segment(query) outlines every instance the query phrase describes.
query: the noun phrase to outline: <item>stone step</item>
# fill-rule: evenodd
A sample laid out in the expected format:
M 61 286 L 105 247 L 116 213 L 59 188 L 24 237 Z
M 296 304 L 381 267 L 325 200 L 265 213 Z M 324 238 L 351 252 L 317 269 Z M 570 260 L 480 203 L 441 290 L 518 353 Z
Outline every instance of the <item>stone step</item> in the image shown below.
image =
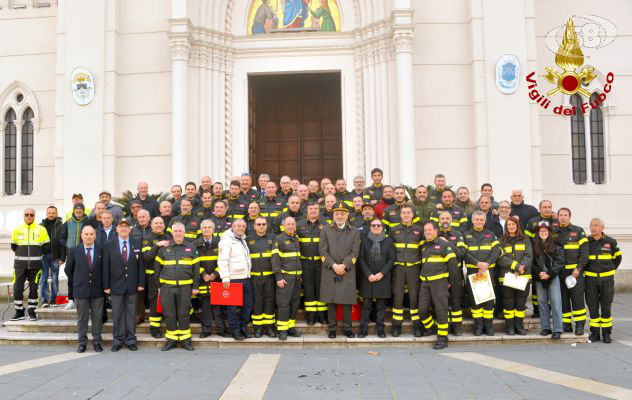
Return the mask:
M 36 321 L 23 320 L 21 321 L 8 321 L 4 322 L 5 329 L 10 332 L 26 332 L 77 333 L 77 324 L 76 319 L 69 319 L 43 319 Z M 303 320 L 296 321 L 296 327 L 306 334 L 326 334 L 328 330 L 327 326 L 319 323 L 313 325 L 309 325 Z M 524 322 L 525 328 L 534 333 L 539 332 L 539 320 L 532 318 L 527 318 Z M 466 319 L 462 324 L 462 329 L 464 333 L 469 333 L 473 332 L 473 321 Z M 149 333 L 149 323 L 137 324 L 137 333 L 142 334 Z M 496 332 L 504 331 L 504 320 L 494 320 L 494 327 Z M 408 321 L 403 322 L 402 333 L 412 333 L 412 323 Z M 198 334 L 202 331 L 200 323 L 191 323 L 191 329 L 193 334 Z M 110 319 L 103 327 L 103 332 L 112 333 L 112 323 Z M 369 333 L 375 333 L 375 324 L 370 324 L 369 329 Z M 358 321 L 353 321 L 353 328 L 359 328 L 360 324 Z M 391 321 L 385 322 L 387 331 L 390 329 Z
M 215 335 L 203 339 L 193 336 L 194 345 L 198 347 L 219 348 L 255 348 L 264 347 L 269 349 L 273 347 L 313 348 L 320 347 L 391 347 L 430 346 L 436 342 L 436 336 L 417 338 L 409 334 L 404 334 L 397 338 L 390 337 L 382 339 L 372 335 L 362 339 L 358 338 L 350 339 L 340 335 L 335 339 L 328 339 L 326 335 L 306 334 L 298 338 L 289 337 L 287 341 L 280 341 L 275 338 L 269 338 L 251 339 L 239 342 L 229 338 L 223 338 Z M 534 333 L 524 336 L 510 336 L 498 334 L 494 336 L 481 336 L 477 337 L 470 334 L 466 334 L 460 337 L 449 337 L 449 346 L 465 345 L 498 344 L 518 344 L 533 343 L 560 344 L 587 343 L 587 335 L 578 337 L 572 334 L 563 334 L 560 340 L 554 341 L 547 337 L 543 337 Z M 40 345 L 44 344 L 76 346 L 77 342 L 77 335 L 70 333 L 32 332 L 8 332 L 4 329 L 0 329 L 0 344 Z M 165 343 L 165 339 L 156 339 L 146 334 L 139 334 L 137 338 L 138 344 L 141 348 L 154 347 L 160 347 Z M 111 344 L 112 334 L 105 333 L 102 338 L 105 345 Z

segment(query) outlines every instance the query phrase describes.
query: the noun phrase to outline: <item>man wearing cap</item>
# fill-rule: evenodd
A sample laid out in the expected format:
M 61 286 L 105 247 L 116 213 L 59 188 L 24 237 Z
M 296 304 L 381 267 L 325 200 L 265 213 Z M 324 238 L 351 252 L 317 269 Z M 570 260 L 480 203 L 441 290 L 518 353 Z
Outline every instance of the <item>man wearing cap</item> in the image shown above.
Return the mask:
M 370 222 L 374 217 L 374 213 L 373 206 L 368 202 L 361 204 L 360 215 L 349 220 L 352 225 L 357 228 L 360 233 L 362 237 L 366 236 L 370 230 L 369 228 Z
M 328 304 L 329 338 L 335 338 L 337 327 L 337 312 L 338 304 L 342 305 L 343 317 L 343 327 L 345 336 L 349 338 L 355 337 L 351 329 L 351 307 L 357 302 L 356 293 L 356 273 L 355 264 L 359 254 L 360 246 L 360 234 L 358 230 L 347 222 L 349 211 L 341 200 L 333 208 L 333 223 L 323 228 L 320 235 L 319 251 L 323 265 L 321 276 L 321 286 L 320 301 Z
M 61 261 L 65 260 L 68 250 L 81 244 L 81 229 L 86 224 L 88 219 L 85 213 L 85 206 L 80 202 L 73 205 L 73 212 L 70 219 L 67 220 L 62 227 L 59 236 L 59 242 L 61 246 Z M 74 304 L 72 296 L 69 293 L 68 303 L 65 307 L 66 310 L 74 308 Z M 62 265 L 64 261 L 61 262 Z
M 112 196 L 109 191 L 103 190 L 99 195 L 99 201 L 105 205 L 105 209 L 111 212 L 114 219 L 114 223 L 117 224 L 124 216 L 123 210 L 120 205 L 111 202 Z M 94 214 L 94 208 L 93 211 Z
M 130 237 L 131 225 L 128 219 L 124 217 L 117 226 L 118 238 L 108 242 L 103 251 L 103 287 L 106 294 L 111 296 L 113 327 L 113 344 L 111 350 L 115 352 L 119 351 L 124 343 L 132 352 L 137 350 L 135 330 L 136 332 L 136 307 L 137 293 L 144 290 L 145 284 L 145 275 L 143 258 L 141 257 L 142 243 Z
M 74 211 L 74 205 L 78 204 L 79 203 L 84 203 L 83 197 L 81 193 L 74 193 L 72 196 L 72 200 L 71 198 L 73 208 L 67 212 L 65 217 L 65 221 L 67 221 L 71 219 Z M 90 210 L 85 210 L 85 215 L 90 215 Z

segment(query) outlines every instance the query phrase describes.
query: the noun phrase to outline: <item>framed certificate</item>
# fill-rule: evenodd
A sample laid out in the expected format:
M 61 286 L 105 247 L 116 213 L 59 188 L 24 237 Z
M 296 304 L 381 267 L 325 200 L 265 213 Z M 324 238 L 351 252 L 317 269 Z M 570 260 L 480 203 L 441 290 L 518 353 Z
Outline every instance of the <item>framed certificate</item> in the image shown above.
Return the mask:
M 468 276 L 469 282 L 471 286 L 475 301 L 476 305 L 492 300 L 495 300 L 494 290 L 491 278 L 489 274 L 489 271 L 485 271 L 480 277 L 478 274 L 473 274 Z

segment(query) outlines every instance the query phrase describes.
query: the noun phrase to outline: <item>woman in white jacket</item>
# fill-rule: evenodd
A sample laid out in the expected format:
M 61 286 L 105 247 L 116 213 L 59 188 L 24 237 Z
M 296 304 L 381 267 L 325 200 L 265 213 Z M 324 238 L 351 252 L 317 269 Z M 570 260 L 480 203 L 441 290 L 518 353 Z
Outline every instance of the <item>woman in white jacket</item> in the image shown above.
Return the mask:
M 248 325 L 253 304 L 253 290 L 250 280 L 251 260 L 245 234 L 247 224 L 243 219 L 239 219 L 233 222 L 231 230 L 227 231 L 223 234 L 219 243 L 218 268 L 221 279 L 225 288 L 229 288 L 231 283 L 240 283 L 243 287 L 243 304 L 241 307 L 237 306 L 227 306 L 228 316 L 228 321 L 231 329 L 232 337 L 236 340 L 242 340 L 253 337 L 247 330 Z

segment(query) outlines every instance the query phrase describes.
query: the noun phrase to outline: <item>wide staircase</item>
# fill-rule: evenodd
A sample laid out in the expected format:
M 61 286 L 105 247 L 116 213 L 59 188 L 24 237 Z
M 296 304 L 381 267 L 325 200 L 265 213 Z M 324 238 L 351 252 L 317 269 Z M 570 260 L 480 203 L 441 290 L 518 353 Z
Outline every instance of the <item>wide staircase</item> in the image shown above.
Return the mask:
M 327 334 L 327 327 L 318 323 L 310 326 L 305 322 L 302 310 L 300 310 L 296 325 L 302 336 L 298 338 L 289 337 L 287 341 L 282 342 L 275 338 L 262 337 L 238 342 L 229 337 L 225 338 L 215 334 L 203 339 L 199 338 L 201 327 L 199 323 L 191 323 L 194 345 L 206 347 L 268 347 L 272 346 L 295 347 L 354 347 L 399 346 L 430 346 L 436 341 L 436 336 L 416 338 L 412 335 L 412 327 L 410 322 L 404 322 L 402 335 L 396 338 L 390 336 L 391 312 L 387 312 L 386 324 L 387 338 L 381 339 L 376 336 L 374 323 L 369 326 L 369 337 L 349 339 L 343 336 L 340 327 L 337 339 L 328 339 Z M 63 306 L 54 307 L 37 309 L 38 320 L 6 321 L 0 329 L 0 344 L 60 344 L 77 345 L 76 310 L 64 310 Z M 587 335 L 577 337 L 572 333 L 563 334 L 561 340 L 554 341 L 549 337 L 541 337 L 539 319 L 525 318 L 524 325 L 529 330 L 526 336 L 504 334 L 504 320 L 494 320 L 495 336 L 473 336 L 473 323 L 471 319 L 463 319 L 463 335 L 459 337 L 449 335 L 449 346 L 491 344 L 514 344 L 535 343 L 548 344 L 564 342 L 569 343 L 587 343 Z M 145 322 L 137 326 L 138 345 L 142 347 L 161 346 L 165 339 L 155 339 L 149 335 L 149 324 Z M 105 344 L 111 343 L 112 335 L 111 310 L 107 310 L 110 318 L 103 328 L 103 340 Z M 354 331 L 357 335 L 359 322 L 354 322 Z

